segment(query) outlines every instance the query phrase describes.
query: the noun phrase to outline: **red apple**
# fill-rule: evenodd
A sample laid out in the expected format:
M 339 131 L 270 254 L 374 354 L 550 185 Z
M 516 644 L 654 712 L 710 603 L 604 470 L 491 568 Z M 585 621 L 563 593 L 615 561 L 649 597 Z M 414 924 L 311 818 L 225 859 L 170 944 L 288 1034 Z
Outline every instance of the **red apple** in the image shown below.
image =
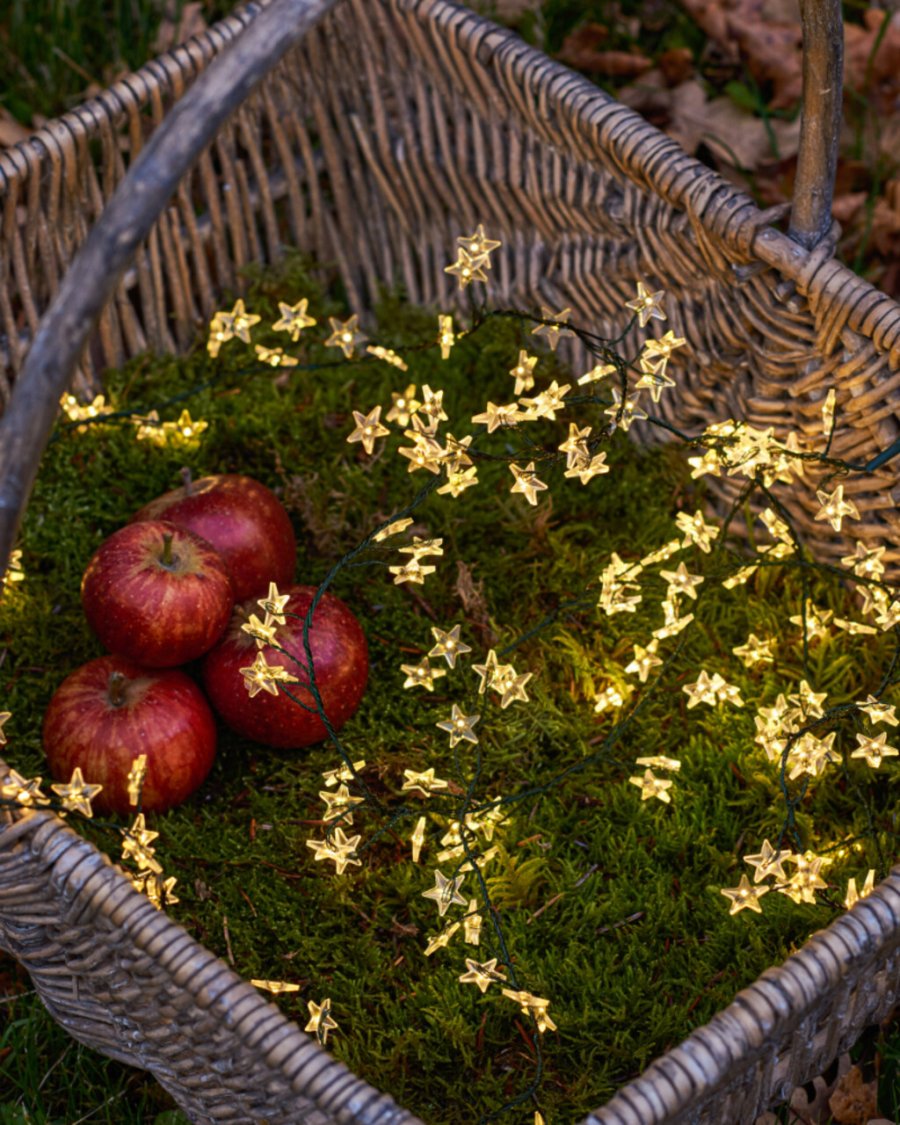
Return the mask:
M 296 561 L 296 540 L 289 516 L 277 497 L 267 487 L 250 477 L 233 474 L 214 475 L 192 482 L 189 471 L 184 470 L 184 485 L 152 501 L 136 513 L 131 522 L 164 519 L 188 529 L 211 543 L 223 557 L 231 573 L 237 601 L 264 594 L 270 581 L 280 586 L 289 584 L 293 580 Z
M 142 792 L 141 809 L 162 812 L 184 801 L 205 780 L 215 756 L 216 722 L 199 688 L 180 670 L 148 670 L 120 656 L 105 656 L 93 660 L 72 672 L 55 691 L 43 722 L 43 744 L 53 778 L 68 782 L 75 767 L 80 767 L 85 781 L 104 786 L 92 803 L 97 812 L 127 814 L 130 808 L 126 781 L 133 762 L 141 753 L 147 755 L 147 770 Z
M 82 581 L 82 603 L 89 625 L 106 648 L 148 667 L 172 667 L 201 656 L 215 644 L 228 624 L 234 601 L 232 583 L 224 562 L 211 545 L 191 532 L 164 521 L 129 524 L 104 541 L 89 562 Z
M 310 586 L 294 586 L 285 591 L 288 595 L 286 625 L 276 627 L 276 642 L 290 657 L 267 645 L 261 650 L 267 664 L 281 666 L 301 681 L 284 686 L 306 706 L 300 705 L 279 689 L 277 696 L 260 689 L 251 699 L 241 669 L 252 666 L 259 652 L 255 640 L 241 628 L 253 614 L 264 616 L 255 600 L 237 606 L 223 640 L 205 657 L 202 667 L 203 682 L 214 709 L 235 732 L 255 741 L 280 748 L 300 748 L 322 741 L 329 735 L 317 712 L 306 709 L 315 706 L 309 687 L 308 665 L 303 642 L 304 620 L 317 589 Z M 308 633 L 316 682 L 325 713 L 336 731 L 354 714 L 364 694 L 368 673 L 368 650 L 360 623 L 342 600 L 326 591 L 316 606 Z

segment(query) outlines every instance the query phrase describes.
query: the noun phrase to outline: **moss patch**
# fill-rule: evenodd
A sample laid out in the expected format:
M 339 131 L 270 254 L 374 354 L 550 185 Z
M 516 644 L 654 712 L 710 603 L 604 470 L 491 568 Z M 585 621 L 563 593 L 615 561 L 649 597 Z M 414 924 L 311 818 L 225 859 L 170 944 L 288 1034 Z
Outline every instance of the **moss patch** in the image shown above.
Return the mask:
M 735 886 L 746 868 L 740 857 L 781 834 L 786 814 L 776 770 L 754 742 L 753 712 L 805 678 L 834 705 L 874 692 L 895 645 L 894 637 L 858 638 L 839 633 L 812 645 L 805 668 L 798 630 L 784 623 L 800 609 L 802 583 L 796 569 L 772 566 L 733 593 L 720 583 L 738 565 L 730 547 L 706 555 L 692 547 L 673 560 L 704 576 L 692 628 L 659 646 L 666 663 L 652 693 L 622 669 L 662 620 L 660 567 L 647 568 L 639 611 L 608 617 L 596 610 L 598 574 L 614 551 L 630 563 L 676 535 L 675 515 L 702 506 L 702 490 L 675 446 L 641 453 L 620 433 L 606 446 L 612 472 L 585 485 L 564 478 L 560 462 L 538 466 L 550 489 L 535 508 L 511 493 L 506 454 L 541 460 L 567 436 L 565 423 L 542 422 L 478 438 L 480 483 L 457 499 L 431 494 L 414 512 L 414 533 L 443 537 L 444 555 L 424 587 L 395 587 L 385 567 L 404 561 L 394 539 L 339 571 L 331 587 L 359 615 L 371 648 L 371 681 L 363 705 L 340 735 L 352 759 L 366 759 L 365 782 L 393 813 L 390 822 L 363 808 L 351 829 L 363 835 L 362 865 L 338 877 L 305 846 L 320 835 L 322 772 L 340 764 L 330 745 L 294 753 L 275 752 L 222 733 L 218 762 L 203 789 L 179 811 L 149 819 L 165 870 L 180 880 L 172 915 L 245 977 L 301 982 L 301 992 L 280 998 L 282 1010 L 304 1025 L 307 1000 L 329 997 L 339 1028 L 327 1045 L 354 1070 L 433 1125 L 479 1120 L 534 1089 L 507 1119 L 530 1121 L 537 1103 L 549 1121 L 576 1121 L 837 914 L 849 874 L 885 873 L 894 847 L 891 763 L 877 772 L 850 758 L 854 720 L 835 724 L 843 759 L 811 786 L 795 817 L 802 845 L 824 854 L 857 840 L 852 856 L 827 867 L 828 890 L 812 906 L 769 893 L 760 914 L 730 915 L 719 888 Z M 495 319 L 458 343 L 449 360 L 414 345 L 437 335 L 435 316 L 390 297 L 378 311 L 378 342 L 401 351 L 411 366 L 406 375 L 377 360 L 344 364 L 320 344 L 325 317 L 346 314 L 294 260 L 279 273 L 256 278 L 247 306 L 272 323 L 278 300 L 308 296 L 319 325 L 292 348 L 284 335 L 261 332 L 253 339 L 297 354 L 302 366 L 277 372 L 253 362 L 252 350 L 232 341 L 213 362 L 201 345 L 184 360 L 143 358 L 107 378 L 113 408 L 174 418 L 184 406 L 211 425 L 194 452 L 138 441 L 127 417 L 84 428 L 60 427 L 46 456 L 21 537 L 26 578 L 0 600 L 3 709 L 9 710 L 7 759 L 24 774 L 46 773 L 39 736 L 42 713 L 62 676 L 100 651 L 81 617 L 79 579 L 92 551 L 136 509 L 174 484 L 184 463 L 195 473 L 243 471 L 278 489 L 295 519 L 300 545 L 297 580 L 317 584 L 377 523 L 411 503 L 425 475 L 411 476 L 392 436 L 370 457 L 344 439 L 353 427 L 351 409 L 366 411 L 409 383 L 443 389 L 449 431 L 462 438 L 486 403 L 513 399 L 509 369 L 532 339 L 519 321 Z M 507 817 L 484 875 L 503 945 L 486 909 L 479 947 L 454 940 L 426 959 L 422 948 L 442 923 L 422 891 L 432 887 L 441 843 L 477 770 L 472 807 L 502 796 Z M 58 1051 L 74 1052 L 85 1070 L 82 1114 L 134 1079 L 127 1069 L 50 1038 L 25 1077 L 17 1060 L 48 1020 L 27 996 L 5 1006 L 0 1075 L 37 1121 L 75 1121 L 66 1066 L 51 1070 Z M 493 984 L 486 994 L 458 981 L 466 959 L 502 958 L 506 946 L 519 988 L 548 999 L 557 1028 L 535 1041 L 534 1025 Z M 457 624 L 474 651 L 428 693 L 403 689 L 400 663 L 416 663 L 432 646 L 431 627 Z M 473 669 L 493 643 L 520 672 L 531 672 L 530 703 L 501 708 L 478 693 Z M 678 757 L 671 805 L 645 800 L 629 781 L 642 754 Z M 683 688 L 704 667 L 739 687 L 748 706 L 687 709 Z M 436 726 L 454 704 L 481 715 L 478 747 L 451 748 Z M 750 634 L 777 637 L 775 664 L 749 672 L 730 651 Z M 454 790 L 430 799 L 400 791 L 404 770 L 432 767 Z M 843 617 L 858 617 L 845 588 L 813 573 L 810 595 Z M 621 713 L 595 715 L 590 699 L 609 683 L 638 689 Z M 147 1121 L 146 1102 L 123 1096 L 91 1120 Z M 422 864 L 410 860 L 409 836 L 420 814 L 429 820 Z M 601 428 L 603 406 L 583 402 L 562 415 Z M 538 364 L 536 391 L 566 374 L 548 354 Z M 83 831 L 116 856 L 115 832 L 91 822 Z M 614 739 L 608 737 L 638 699 L 643 703 Z M 477 879 L 469 873 L 463 891 L 480 898 Z

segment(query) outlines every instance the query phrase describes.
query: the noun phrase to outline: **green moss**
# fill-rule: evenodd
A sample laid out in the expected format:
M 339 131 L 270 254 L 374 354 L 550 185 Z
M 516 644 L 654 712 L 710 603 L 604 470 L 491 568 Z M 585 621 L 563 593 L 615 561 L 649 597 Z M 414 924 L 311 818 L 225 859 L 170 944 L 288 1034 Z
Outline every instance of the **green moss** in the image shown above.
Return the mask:
M 771 567 L 733 594 L 718 581 L 734 567 L 727 553 L 685 552 L 689 571 L 704 574 L 694 627 L 660 647 L 669 660 L 657 686 L 613 741 L 614 717 L 594 714 L 590 699 L 607 681 L 636 685 L 621 669 L 658 624 L 665 582 L 649 569 L 639 612 L 607 617 L 596 611 L 596 577 L 613 551 L 632 561 L 674 536 L 674 515 L 702 504 L 702 491 L 674 446 L 642 453 L 620 434 L 607 446 L 612 472 L 586 485 L 563 480 L 559 463 L 540 466 L 551 489 L 534 509 L 508 491 L 512 479 L 503 460 L 479 462 L 481 484 L 456 500 L 431 494 L 415 512 L 417 531 L 445 539 L 436 574 L 412 591 L 393 585 L 385 566 L 397 562 L 396 546 L 378 547 L 338 573 L 332 587 L 363 621 L 372 653 L 370 691 L 341 737 L 352 759 L 366 758 L 365 781 L 395 816 L 387 831 L 375 811 L 358 811 L 353 831 L 363 834 L 362 866 L 338 878 L 305 845 L 320 834 L 322 771 L 338 765 L 333 747 L 281 754 L 223 733 L 216 765 L 203 789 L 181 809 L 151 819 L 165 871 L 180 879 L 173 916 L 246 977 L 296 980 L 303 990 L 279 999 L 285 1013 L 305 1024 L 307 1000 L 329 997 L 340 1029 L 328 1042 L 337 1057 L 433 1125 L 474 1121 L 527 1091 L 537 1072 L 533 1026 L 494 985 L 486 994 L 457 982 L 467 956 L 483 961 L 509 951 L 518 987 L 549 999 L 557 1028 L 539 1041 L 545 1075 L 536 1095 L 548 1120 L 577 1120 L 835 915 L 847 875 L 884 870 L 894 842 L 891 765 L 877 773 L 847 759 L 810 788 L 795 815 L 803 846 L 823 851 L 860 836 L 861 848 L 845 868 L 829 867 L 830 892 L 815 905 L 798 906 L 774 892 L 763 900 L 763 913 L 730 916 L 719 889 L 739 882 L 743 856 L 783 830 L 785 807 L 776 772 L 753 742 L 753 711 L 805 677 L 836 704 L 875 690 L 894 639 L 836 636 L 811 646 L 805 670 L 795 628 L 784 623 L 800 606 L 801 575 L 788 567 Z M 460 437 L 486 400 L 510 401 L 512 365 L 528 331 L 516 320 L 494 319 L 458 344 L 449 361 L 411 345 L 434 337 L 435 317 L 390 296 L 378 311 L 378 341 L 408 356 L 408 375 L 373 360 L 342 365 L 307 332 L 294 350 L 302 367 L 275 372 L 254 363 L 251 350 L 231 341 L 214 363 L 199 345 L 185 360 L 143 358 L 107 378 L 108 397 L 116 409 L 175 417 L 184 406 L 211 425 L 193 453 L 136 441 L 131 422 L 59 429 L 46 457 L 20 540 L 27 578 L 0 601 L 0 634 L 9 759 L 22 773 L 46 773 L 40 742 L 41 715 L 62 676 L 100 651 L 80 615 L 79 578 L 94 548 L 138 507 L 174 484 L 185 460 L 195 473 L 244 471 L 282 491 L 301 539 L 297 579 L 315 584 L 378 523 L 409 503 L 423 483 L 394 452 L 396 437 L 370 457 L 345 442 L 353 408 L 367 410 L 410 382 L 444 388 L 450 430 Z M 486 916 L 479 948 L 455 939 L 426 959 L 422 947 L 442 924 L 422 892 L 432 885 L 439 839 L 454 816 L 479 760 L 473 803 L 502 794 L 509 814 L 485 877 L 505 946 Z M 15 1060 L 48 1022 L 29 997 L 8 1004 L 0 1074 L 37 1120 L 74 1120 L 68 1076 L 52 1063 L 63 1050 L 75 1051 L 84 1070 L 83 1113 L 134 1080 L 128 1071 L 50 1036 L 25 1078 Z M 417 661 L 432 645 L 430 626 L 458 623 L 474 651 L 428 693 L 403 690 L 399 664 Z M 278 300 L 307 295 L 320 324 L 341 310 L 295 260 L 281 274 L 258 277 L 247 305 L 271 323 Z M 472 667 L 494 642 L 530 681 L 531 702 L 502 709 L 478 695 Z M 702 668 L 719 671 L 740 689 L 749 706 L 687 709 L 683 686 Z M 671 805 L 640 801 L 634 759 L 652 753 L 680 758 Z M 525 434 L 502 432 L 478 439 L 478 449 L 500 455 L 537 441 L 528 457 L 542 457 L 562 441 L 566 425 L 542 422 Z M 481 714 L 479 746 L 451 749 L 436 726 L 454 703 Z M 749 672 L 730 652 L 752 632 L 779 637 L 775 666 Z M 400 791 L 404 770 L 432 767 L 457 790 L 431 799 Z M 846 589 L 814 572 L 810 589 L 817 603 L 855 617 Z M 430 821 L 422 865 L 411 864 L 408 837 L 421 814 Z M 116 834 L 91 822 L 83 831 L 115 856 Z M 564 374 L 549 355 L 538 366 L 538 387 Z M 599 428 L 602 408 L 588 403 L 574 416 Z M 118 1102 L 111 1121 L 148 1120 L 142 1102 L 130 1117 Z M 841 720 L 838 746 L 852 749 L 852 721 Z M 457 562 L 465 563 L 475 588 L 462 595 Z M 535 1103 L 525 1102 L 510 1117 L 530 1121 Z M 285 346 L 286 336 L 262 332 L 255 340 Z M 463 889 L 476 897 L 478 881 L 469 874 Z

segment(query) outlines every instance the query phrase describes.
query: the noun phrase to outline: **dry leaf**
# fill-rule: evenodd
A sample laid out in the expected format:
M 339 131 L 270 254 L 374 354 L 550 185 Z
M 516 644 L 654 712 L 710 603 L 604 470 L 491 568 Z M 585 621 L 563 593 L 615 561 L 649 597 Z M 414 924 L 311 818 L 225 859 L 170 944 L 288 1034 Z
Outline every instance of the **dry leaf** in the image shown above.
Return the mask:
M 463 560 L 457 560 L 458 575 L 454 590 L 461 600 L 468 622 L 478 630 L 484 643 L 492 647 L 496 641 L 496 636 L 491 628 L 485 595 L 483 581 L 475 582 L 471 570 Z
M 675 87 L 687 81 L 693 74 L 694 68 L 693 55 L 690 49 L 686 47 L 669 49 L 661 54 L 658 60 L 658 65 L 668 86 Z
M 172 49 L 194 35 L 206 30 L 207 24 L 203 14 L 203 3 L 199 0 L 191 0 L 180 7 L 180 18 L 176 0 L 168 0 L 153 45 L 154 53 L 160 53 Z
M 829 1105 L 837 1125 L 869 1125 L 870 1120 L 878 1114 L 877 1101 L 877 1080 L 867 1083 L 863 1082 L 861 1070 L 858 1066 L 854 1066 L 839 1079 L 829 1101 Z
M 611 77 L 635 77 L 651 69 L 652 61 L 644 55 L 622 51 L 597 49 L 608 38 L 608 31 L 602 24 L 588 23 L 578 28 L 566 37 L 556 57 L 562 62 L 576 69 Z
M 31 135 L 31 131 L 22 125 L 5 109 L 0 106 L 0 146 L 4 147 L 13 145 L 25 139 Z
M 896 111 L 896 100 L 900 92 L 900 12 L 891 13 L 870 7 L 864 14 L 864 26 L 845 24 L 845 84 L 847 88 L 859 91 L 865 90 L 872 102 L 872 109 L 885 114 Z M 882 39 L 878 42 L 882 22 L 886 19 L 890 21 Z

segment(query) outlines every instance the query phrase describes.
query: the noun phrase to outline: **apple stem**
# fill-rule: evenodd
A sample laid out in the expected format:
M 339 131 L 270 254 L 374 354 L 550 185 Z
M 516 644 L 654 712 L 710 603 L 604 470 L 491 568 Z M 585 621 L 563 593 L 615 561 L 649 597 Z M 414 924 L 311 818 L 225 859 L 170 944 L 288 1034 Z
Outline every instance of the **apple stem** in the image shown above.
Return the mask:
M 163 536 L 163 548 L 160 562 L 165 566 L 170 567 L 174 560 L 172 549 L 172 539 L 173 537 L 171 533 L 165 533 Z
M 110 704 L 115 708 L 120 708 L 126 703 L 126 688 L 128 681 L 125 675 L 117 671 L 113 671 L 109 677 L 108 690 Z
M 189 467 L 185 466 L 180 471 L 180 475 L 182 480 L 186 495 L 191 495 L 193 490 L 192 472 Z

